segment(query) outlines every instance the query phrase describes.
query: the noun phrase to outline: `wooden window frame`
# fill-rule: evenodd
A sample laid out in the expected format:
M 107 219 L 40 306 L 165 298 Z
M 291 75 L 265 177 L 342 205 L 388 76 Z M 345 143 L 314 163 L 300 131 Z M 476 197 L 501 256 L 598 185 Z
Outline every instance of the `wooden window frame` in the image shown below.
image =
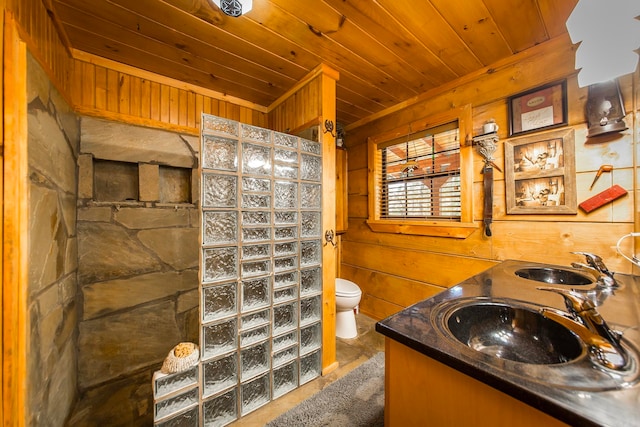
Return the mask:
M 381 134 L 373 136 L 368 138 L 368 218 L 366 222 L 372 231 L 388 233 L 417 235 L 465 239 L 478 229 L 478 225 L 473 221 L 473 175 L 472 122 L 471 105 L 466 105 L 434 116 L 424 118 Z M 382 181 L 378 160 L 379 152 L 378 147 L 386 142 L 399 137 L 449 123 L 454 121 L 458 122 L 460 141 L 460 168 L 461 216 L 459 221 L 453 221 L 441 219 L 408 220 L 404 219 L 391 219 L 381 218 L 381 203 L 378 183 Z

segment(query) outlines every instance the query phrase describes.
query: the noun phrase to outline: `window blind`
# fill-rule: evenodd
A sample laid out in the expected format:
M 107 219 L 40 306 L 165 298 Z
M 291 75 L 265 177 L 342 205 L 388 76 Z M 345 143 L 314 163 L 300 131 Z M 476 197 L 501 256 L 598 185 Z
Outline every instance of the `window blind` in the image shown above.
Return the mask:
M 458 125 L 457 121 L 434 128 L 411 134 L 403 138 L 398 138 L 378 147 L 379 152 L 376 157 L 380 163 L 376 169 L 380 171 L 378 183 L 381 218 L 396 219 L 418 219 L 422 218 L 460 220 L 461 212 L 460 175 L 460 146 Z

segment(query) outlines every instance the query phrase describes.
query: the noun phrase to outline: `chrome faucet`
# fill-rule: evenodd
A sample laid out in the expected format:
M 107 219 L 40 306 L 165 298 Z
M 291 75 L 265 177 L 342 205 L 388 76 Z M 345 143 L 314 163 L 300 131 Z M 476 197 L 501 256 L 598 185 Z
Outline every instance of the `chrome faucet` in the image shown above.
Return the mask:
M 622 370 L 627 366 L 629 359 L 626 351 L 621 344 L 622 334 L 610 328 L 597 310 L 592 300 L 583 294 L 574 290 L 570 290 L 547 287 L 538 287 L 539 290 L 557 293 L 563 297 L 568 313 L 551 308 L 543 308 L 539 310 L 542 315 L 563 325 L 580 337 L 589 347 L 590 352 L 597 362 L 606 367 L 615 370 Z
M 619 286 L 618 283 L 614 277 L 614 273 L 607 268 L 600 256 L 591 253 L 583 252 L 571 252 L 571 253 L 584 256 L 586 260 L 586 264 L 580 263 L 572 263 L 571 265 L 575 268 L 581 268 L 592 272 L 596 277 L 598 284 L 611 288 L 615 288 Z

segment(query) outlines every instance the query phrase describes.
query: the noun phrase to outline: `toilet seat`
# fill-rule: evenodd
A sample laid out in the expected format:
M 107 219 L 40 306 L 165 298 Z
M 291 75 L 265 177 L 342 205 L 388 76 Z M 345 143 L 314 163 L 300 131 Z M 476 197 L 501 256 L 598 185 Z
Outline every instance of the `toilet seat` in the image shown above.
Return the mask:
M 361 295 L 361 291 L 359 287 L 354 283 L 345 279 L 336 278 L 336 296 L 350 297 L 354 297 L 360 295 Z
M 357 290 L 359 291 L 349 292 L 336 292 L 336 296 L 345 297 L 354 297 L 360 295 L 361 295 L 361 291 Z

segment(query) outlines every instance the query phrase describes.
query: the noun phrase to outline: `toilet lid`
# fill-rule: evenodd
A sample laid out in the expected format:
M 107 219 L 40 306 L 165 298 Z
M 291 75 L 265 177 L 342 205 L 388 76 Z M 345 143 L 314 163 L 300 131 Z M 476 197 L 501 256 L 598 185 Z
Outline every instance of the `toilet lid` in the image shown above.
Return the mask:
M 360 288 L 354 283 L 350 281 L 345 279 L 337 278 L 336 281 L 336 295 L 345 296 L 355 296 L 361 294 Z

